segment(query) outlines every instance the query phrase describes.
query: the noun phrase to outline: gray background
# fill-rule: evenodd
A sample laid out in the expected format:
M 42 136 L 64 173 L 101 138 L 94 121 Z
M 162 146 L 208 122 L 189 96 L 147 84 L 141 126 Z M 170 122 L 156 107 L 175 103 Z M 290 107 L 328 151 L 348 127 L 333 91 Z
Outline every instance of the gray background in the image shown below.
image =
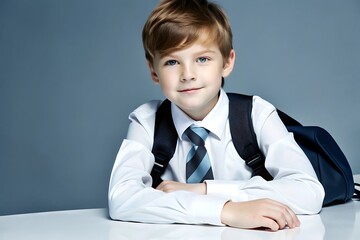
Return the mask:
M 145 61 L 141 40 L 141 29 L 147 17 L 158 1 L 152 0 L 117 1 L 113 0 L 0 0 L 0 215 L 53 210 L 101 207 L 107 207 L 107 188 L 110 172 L 119 146 L 126 133 L 128 124 L 127 115 L 136 107 L 147 100 L 164 98 L 157 85 L 152 83 Z M 305 124 L 322 126 L 332 134 L 348 158 L 354 173 L 360 173 L 359 151 L 360 119 L 359 97 L 360 55 L 360 0 L 355 0 L 229 0 L 219 1 L 228 13 L 234 31 L 234 45 L 237 55 L 235 70 L 226 81 L 225 90 L 260 95 Z

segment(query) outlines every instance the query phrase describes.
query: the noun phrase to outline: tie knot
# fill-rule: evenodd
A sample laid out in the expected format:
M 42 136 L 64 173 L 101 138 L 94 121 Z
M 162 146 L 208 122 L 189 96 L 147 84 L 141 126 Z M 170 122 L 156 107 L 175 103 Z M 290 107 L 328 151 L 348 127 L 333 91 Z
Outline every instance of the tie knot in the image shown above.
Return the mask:
M 197 146 L 204 146 L 206 138 L 207 138 L 209 131 L 206 129 L 202 127 L 198 127 L 192 126 L 188 128 L 187 128 L 184 133 L 185 133 L 192 143 Z

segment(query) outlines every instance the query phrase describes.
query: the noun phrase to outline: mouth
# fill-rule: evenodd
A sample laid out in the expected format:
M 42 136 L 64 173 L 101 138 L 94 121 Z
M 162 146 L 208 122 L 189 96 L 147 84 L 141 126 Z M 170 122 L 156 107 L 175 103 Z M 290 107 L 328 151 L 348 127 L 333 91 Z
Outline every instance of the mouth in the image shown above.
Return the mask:
M 189 93 L 194 92 L 201 89 L 202 88 L 186 88 L 188 89 L 179 90 L 179 92 L 184 93 Z

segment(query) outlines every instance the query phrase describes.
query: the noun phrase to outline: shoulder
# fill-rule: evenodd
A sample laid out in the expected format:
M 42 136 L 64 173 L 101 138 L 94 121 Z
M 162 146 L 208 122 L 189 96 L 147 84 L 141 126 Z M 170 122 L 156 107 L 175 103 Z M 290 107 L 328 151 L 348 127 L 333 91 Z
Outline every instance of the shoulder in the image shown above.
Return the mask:
M 253 98 L 253 108 L 265 111 L 271 111 L 275 110 L 275 107 L 271 103 L 266 100 L 265 100 L 259 96 L 254 95 Z
M 138 130 L 141 129 L 145 130 L 148 134 L 152 136 L 155 122 L 156 111 L 161 104 L 163 100 L 152 100 L 137 107 L 134 111 L 130 113 L 129 117 L 130 123 L 128 134 L 134 131 L 138 133 Z M 138 135 L 140 134 L 135 134 Z
M 265 123 L 273 113 L 276 113 L 276 108 L 269 102 L 258 96 L 254 96 L 253 99 L 253 105 L 251 117 L 252 117 L 253 125 L 255 130 L 257 134 L 257 136 L 260 132 Z
M 127 135 L 126 139 L 134 141 L 140 143 L 147 148 L 150 149 L 152 145 L 153 139 L 155 119 L 156 112 L 158 108 L 162 102 L 161 100 L 154 100 L 143 104 L 138 107 L 132 112 L 131 112 L 129 116 L 130 123 Z
M 161 105 L 162 101 L 163 100 L 152 100 L 150 101 L 145 103 L 136 108 L 135 110 L 130 113 L 129 118 L 131 120 L 143 120 L 155 118 L 155 115 L 158 108 Z
M 258 96 L 253 96 L 253 100 L 252 117 L 255 118 L 264 117 L 269 115 L 273 112 L 276 111 L 276 108 L 269 102 Z

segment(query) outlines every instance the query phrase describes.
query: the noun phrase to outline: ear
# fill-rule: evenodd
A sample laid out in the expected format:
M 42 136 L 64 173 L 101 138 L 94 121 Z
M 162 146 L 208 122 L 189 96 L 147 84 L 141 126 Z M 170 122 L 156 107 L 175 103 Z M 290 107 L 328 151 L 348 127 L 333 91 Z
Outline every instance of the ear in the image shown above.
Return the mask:
M 159 80 L 157 75 L 155 71 L 152 63 L 148 60 L 147 61 L 147 62 L 150 72 L 152 80 L 156 83 L 159 83 Z
M 223 77 L 225 77 L 229 76 L 233 69 L 235 61 L 235 51 L 232 49 L 229 55 L 228 59 L 226 59 L 223 70 Z

